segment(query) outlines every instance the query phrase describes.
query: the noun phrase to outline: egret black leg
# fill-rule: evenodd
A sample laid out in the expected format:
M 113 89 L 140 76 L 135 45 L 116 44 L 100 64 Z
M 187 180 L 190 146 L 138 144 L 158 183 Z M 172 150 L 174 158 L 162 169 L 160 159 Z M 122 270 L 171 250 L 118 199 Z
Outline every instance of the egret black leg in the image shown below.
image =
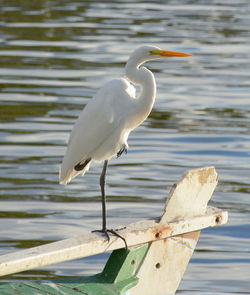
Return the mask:
M 105 160 L 104 163 L 102 172 L 100 178 L 101 195 L 102 199 L 102 231 L 105 232 L 107 231 L 106 224 L 106 202 L 105 185 L 105 178 L 108 164 L 108 160 Z M 109 240 L 109 237 L 108 238 Z
M 101 232 L 105 234 L 109 242 L 110 239 L 109 234 L 110 233 L 120 238 L 124 241 L 126 249 L 128 248 L 127 245 L 126 240 L 114 230 L 110 229 L 111 230 L 107 229 L 106 222 L 106 203 L 105 184 L 105 180 L 108 163 L 108 160 L 105 160 L 104 163 L 102 172 L 100 178 L 101 195 L 102 201 L 102 230 L 96 230 L 93 232 Z

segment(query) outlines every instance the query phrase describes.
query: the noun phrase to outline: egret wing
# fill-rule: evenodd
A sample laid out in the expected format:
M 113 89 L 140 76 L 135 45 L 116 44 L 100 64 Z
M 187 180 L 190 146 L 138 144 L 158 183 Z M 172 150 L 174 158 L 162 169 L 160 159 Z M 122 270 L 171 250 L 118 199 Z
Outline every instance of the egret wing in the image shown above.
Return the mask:
M 106 159 L 114 155 L 116 148 L 115 144 L 119 145 L 119 136 L 122 133 L 126 119 L 126 112 L 131 98 L 127 91 L 127 84 L 121 78 L 116 80 L 112 80 L 101 88 L 83 110 L 73 128 L 70 136 L 67 150 L 62 163 L 60 175 L 60 180 L 62 183 L 66 183 L 70 181 L 70 179 L 81 173 L 85 173 L 89 167 L 90 161 L 83 171 L 75 171 L 74 168 L 77 164 L 82 163 L 89 159 L 98 161 Z

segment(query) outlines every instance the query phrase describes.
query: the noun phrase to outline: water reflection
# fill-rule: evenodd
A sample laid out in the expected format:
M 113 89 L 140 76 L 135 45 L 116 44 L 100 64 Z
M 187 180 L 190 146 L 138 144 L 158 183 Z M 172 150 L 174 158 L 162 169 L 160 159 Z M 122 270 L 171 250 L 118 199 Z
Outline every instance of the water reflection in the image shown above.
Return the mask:
M 86 232 L 99 227 L 100 219 L 100 209 L 98 179 L 102 166 L 96 163 L 84 178 L 77 178 L 69 187 L 58 186 L 58 166 L 62 159 L 68 135 L 81 109 L 103 83 L 110 79 L 124 74 L 124 63 L 137 45 L 147 43 L 155 44 L 167 49 L 192 53 L 194 58 L 183 61 L 172 59 L 165 63 L 153 62 L 146 64 L 155 74 L 158 87 L 157 101 L 150 117 L 129 138 L 130 151 L 126 157 L 112 160 L 108 173 L 109 217 L 110 225 L 123 224 L 144 218 L 160 215 L 167 191 L 186 169 L 215 164 L 220 175 L 220 182 L 211 204 L 231 211 L 229 226 L 207 230 L 203 235 L 194 258 L 180 288 L 194 293 L 198 290 L 225 292 L 249 292 L 246 282 L 249 266 L 247 247 L 249 243 L 249 195 L 250 188 L 249 173 L 249 124 L 250 120 L 249 97 L 249 1 L 216 1 L 209 3 L 202 1 L 135 1 L 109 1 L 101 3 L 97 1 L 13 1 L 4 3 L 0 15 L 2 26 L 1 42 L 0 97 L 0 157 L 1 231 L 0 252 L 7 253 L 21 247 L 28 247 Z M 87 260 L 67 263 L 7 277 L 11 279 L 45 278 L 95 273 L 106 257 L 100 256 Z M 222 270 L 219 279 L 216 274 L 218 267 Z M 224 283 L 233 280 L 234 287 Z

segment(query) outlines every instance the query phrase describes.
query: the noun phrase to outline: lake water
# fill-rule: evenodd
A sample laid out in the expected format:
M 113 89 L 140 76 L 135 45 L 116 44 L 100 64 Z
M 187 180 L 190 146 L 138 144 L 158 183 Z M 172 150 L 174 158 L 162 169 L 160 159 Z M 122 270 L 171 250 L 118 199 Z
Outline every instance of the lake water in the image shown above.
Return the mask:
M 84 233 L 100 228 L 101 218 L 98 181 L 102 164 L 95 164 L 85 176 L 76 178 L 66 187 L 58 184 L 58 168 L 64 154 L 69 133 L 80 111 L 100 86 L 110 79 L 124 75 L 124 64 L 132 51 L 140 44 L 155 44 L 163 49 L 191 53 L 194 57 L 150 62 L 146 64 L 155 74 L 158 92 L 157 99 L 150 117 L 132 133 L 129 139 L 130 148 L 128 154 L 110 162 L 107 179 L 108 209 L 108 223 L 110 227 L 160 215 L 168 190 L 187 169 L 215 165 L 220 177 L 220 182 L 210 204 L 229 211 L 229 221 L 227 225 L 203 231 L 200 241 L 177 294 L 250 294 L 250 96 L 250 37 L 249 22 L 250 4 L 248 0 L 181 1 L 66 1 L 62 0 L 36 1 L 2 0 L 1 18 L 0 119 L 0 219 L 0 254 L 7 253 Z M 13 280 L 24 279 L 43 279 L 86 275 L 98 272 L 107 258 L 107 254 L 64 263 L 9 276 L 1 279 Z

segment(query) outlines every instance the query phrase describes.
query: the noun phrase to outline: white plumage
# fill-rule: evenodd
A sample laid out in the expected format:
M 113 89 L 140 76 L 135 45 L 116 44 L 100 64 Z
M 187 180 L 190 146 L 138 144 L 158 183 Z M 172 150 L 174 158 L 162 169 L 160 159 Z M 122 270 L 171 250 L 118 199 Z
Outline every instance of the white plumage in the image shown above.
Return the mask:
M 147 45 L 137 48 L 131 55 L 126 65 L 125 74 L 124 78 L 112 80 L 104 85 L 84 108 L 71 132 L 66 153 L 63 160 L 60 171 L 60 184 L 67 184 L 73 178 L 79 174 L 84 174 L 89 168 L 92 161 L 101 161 L 108 160 L 119 152 L 127 148 L 127 140 L 129 133 L 146 119 L 152 109 L 156 93 L 156 86 L 153 74 L 146 68 L 140 65 L 147 61 L 163 57 L 184 56 L 190 56 L 186 54 L 166 51 L 164 51 L 154 46 Z M 141 89 L 140 94 L 136 96 L 135 89 L 132 84 L 139 85 Z
M 83 110 L 75 124 L 70 136 L 67 150 L 62 163 L 60 177 L 60 184 L 66 184 L 73 178 L 79 174 L 84 174 L 89 168 L 91 161 L 99 162 L 108 159 L 117 154 L 123 145 L 127 145 L 127 140 L 129 133 L 133 128 L 131 125 L 130 117 L 133 112 L 133 102 L 135 99 L 135 88 L 125 79 L 115 79 L 104 85 L 96 94 Z M 86 161 L 88 159 L 92 159 L 91 160 L 82 171 L 77 171 L 73 168 L 79 163 Z

